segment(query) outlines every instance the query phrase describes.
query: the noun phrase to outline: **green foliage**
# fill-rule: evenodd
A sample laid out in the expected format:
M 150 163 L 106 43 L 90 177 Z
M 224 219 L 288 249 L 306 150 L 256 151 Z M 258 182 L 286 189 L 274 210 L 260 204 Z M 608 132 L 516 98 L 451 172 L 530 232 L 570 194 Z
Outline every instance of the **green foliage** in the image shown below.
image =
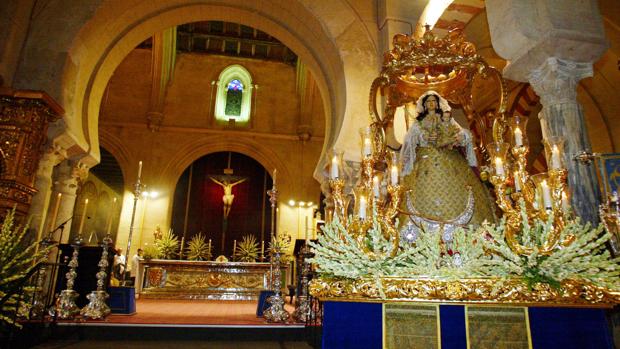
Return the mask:
M 151 246 L 146 246 L 143 251 L 143 257 L 145 260 L 156 259 L 161 258 L 161 253 L 157 245 L 149 245 Z
M 293 260 L 294 258 L 291 254 L 287 254 L 291 248 L 291 242 L 292 240 L 290 235 L 286 233 L 277 234 L 276 238 L 270 241 L 267 251 L 270 254 L 276 251 L 281 252 L 281 263 L 287 263 Z
M 179 249 L 179 242 L 177 237 L 173 233 L 172 229 L 162 235 L 161 239 L 156 240 L 155 244 L 160 253 L 160 258 L 167 259 L 174 259 L 178 255 Z
M 212 256 L 211 246 L 206 242 L 205 236 L 201 233 L 193 236 L 188 245 L 186 254 L 188 260 L 200 260 L 198 261 L 207 260 L 211 260 Z
M 254 262 L 258 259 L 259 249 L 258 243 L 254 235 L 246 235 L 242 237 L 242 241 L 238 244 L 234 253 L 235 261 L 246 262 Z
M 15 208 L 7 213 L 0 231 L 0 299 L 4 297 L 11 292 L 14 292 L 15 285 L 19 284 L 28 273 L 40 262 L 45 258 L 50 249 L 40 249 L 37 251 L 37 242 L 27 243 L 25 238 L 28 226 L 14 228 L 14 222 Z M 23 295 L 13 294 L 6 303 L 1 305 L 0 312 L 0 326 L 12 325 L 15 309 L 15 305 Z M 21 327 L 18 323 L 14 325 Z

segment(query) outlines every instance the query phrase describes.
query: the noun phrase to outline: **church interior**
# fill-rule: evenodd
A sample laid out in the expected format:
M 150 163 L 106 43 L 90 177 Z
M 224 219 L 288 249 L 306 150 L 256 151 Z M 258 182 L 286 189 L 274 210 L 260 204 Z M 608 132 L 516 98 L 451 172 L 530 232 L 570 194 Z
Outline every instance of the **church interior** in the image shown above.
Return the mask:
M 252 348 L 620 348 L 620 199 L 620 2 L 613 0 L 234 0 L 124 0 L 7 0 L 0 2 L 0 158 L 0 216 L 4 221 L 0 235 L 0 346 L 10 348 L 187 347 Z

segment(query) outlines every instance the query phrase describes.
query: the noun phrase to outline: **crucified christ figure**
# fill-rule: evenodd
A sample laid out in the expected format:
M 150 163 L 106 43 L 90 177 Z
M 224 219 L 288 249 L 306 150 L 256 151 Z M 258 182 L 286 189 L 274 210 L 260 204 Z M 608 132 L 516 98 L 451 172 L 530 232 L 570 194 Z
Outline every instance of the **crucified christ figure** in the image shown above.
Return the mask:
M 234 195 L 232 193 L 232 187 L 245 181 L 248 178 L 244 178 L 234 182 L 229 178 L 225 178 L 221 179 L 221 181 L 212 176 L 209 176 L 210 179 L 217 184 L 223 187 L 224 191 L 224 194 L 222 198 L 224 206 L 224 218 L 227 219 L 234 199 Z

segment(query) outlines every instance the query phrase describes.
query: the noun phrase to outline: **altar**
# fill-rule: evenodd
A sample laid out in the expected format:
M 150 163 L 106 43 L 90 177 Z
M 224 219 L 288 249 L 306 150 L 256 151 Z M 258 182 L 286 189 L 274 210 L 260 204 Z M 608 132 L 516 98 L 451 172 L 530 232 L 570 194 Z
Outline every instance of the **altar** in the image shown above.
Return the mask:
M 141 276 L 138 282 L 137 291 L 142 298 L 177 299 L 205 299 L 228 300 L 251 300 L 258 299 L 260 292 L 269 288 L 271 263 L 263 263 L 230 262 L 222 263 L 207 261 L 165 260 L 157 259 L 141 262 Z M 286 275 L 287 268 L 283 266 L 283 275 Z

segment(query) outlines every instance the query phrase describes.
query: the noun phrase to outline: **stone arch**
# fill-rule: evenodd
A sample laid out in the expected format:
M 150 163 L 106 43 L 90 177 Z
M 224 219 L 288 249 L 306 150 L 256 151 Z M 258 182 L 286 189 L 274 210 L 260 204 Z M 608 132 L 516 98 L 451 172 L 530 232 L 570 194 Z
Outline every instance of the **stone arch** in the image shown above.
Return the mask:
M 175 156 L 161 172 L 161 180 L 167 182 L 173 188 L 185 169 L 198 159 L 208 154 L 225 151 L 237 152 L 250 157 L 255 160 L 271 173 L 274 169 L 278 169 L 277 183 L 278 187 L 285 191 L 292 189 L 292 181 L 287 180 L 291 177 L 291 172 L 286 163 L 273 151 L 269 148 L 253 140 L 236 140 L 223 136 L 219 136 L 199 139 L 184 145 L 178 152 L 179 156 Z
M 127 169 L 131 168 L 131 164 L 135 164 L 138 160 L 133 157 L 123 141 L 117 136 L 115 134 L 104 129 L 100 129 L 101 143 L 100 145 L 113 155 L 118 163 L 125 181 L 124 185 L 126 189 L 132 190 L 131 185 L 133 184 L 128 182 Z
M 346 105 L 346 86 L 342 58 L 334 39 L 307 7 L 299 1 L 289 1 L 279 0 L 267 7 L 264 2 L 250 3 L 240 0 L 229 1 L 225 4 L 208 0 L 197 2 L 182 0 L 159 2 L 134 0 L 123 2 L 105 2 L 74 38 L 63 74 L 62 91 L 52 91 L 52 95 L 58 94 L 66 109 L 69 129 L 83 131 L 83 136 L 76 136 L 76 142 L 89 152 L 94 161 L 98 161 L 98 118 L 101 100 L 107 83 L 115 69 L 129 52 L 138 44 L 154 33 L 179 24 L 196 21 L 217 20 L 241 23 L 264 31 L 277 38 L 294 51 L 305 62 L 316 78 L 326 111 L 326 141 L 323 149 L 333 143 L 342 124 Z

